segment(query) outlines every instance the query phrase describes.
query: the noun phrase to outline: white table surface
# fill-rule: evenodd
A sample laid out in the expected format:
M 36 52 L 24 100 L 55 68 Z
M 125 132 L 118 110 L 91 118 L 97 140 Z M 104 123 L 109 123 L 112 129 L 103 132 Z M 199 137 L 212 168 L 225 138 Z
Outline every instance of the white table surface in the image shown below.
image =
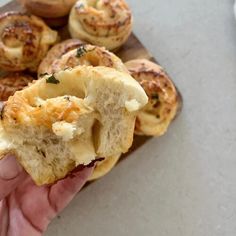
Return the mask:
M 166 69 L 178 86 L 184 97 L 184 108 L 182 113 L 171 127 L 166 135 L 160 138 L 152 139 L 138 150 L 129 158 L 123 162 L 104 178 L 91 185 L 78 195 L 58 218 L 53 221 L 45 235 L 50 236 L 144 236 L 236 236 L 236 80 L 236 23 L 233 16 L 233 0 L 152 0 L 148 1 L 134 0 L 128 0 L 135 16 L 134 31 L 146 46 Z

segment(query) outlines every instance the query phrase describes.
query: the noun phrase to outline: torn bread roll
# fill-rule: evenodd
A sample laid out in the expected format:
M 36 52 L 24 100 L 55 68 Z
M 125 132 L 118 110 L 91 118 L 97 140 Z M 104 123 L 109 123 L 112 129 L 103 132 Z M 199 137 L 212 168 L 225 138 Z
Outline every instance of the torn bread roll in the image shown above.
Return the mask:
M 45 18 L 55 18 L 62 17 L 68 15 L 73 5 L 75 4 L 76 0 L 18 0 L 28 11 L 35 15 Z
M 59 44 L 54 46 L 48 53 L 46 57 L 42 62 L 39 67 L 38 73 L 39 77 L 45 73 L 52 74 L 66 68 L 74 68 L 75 66 L 82 65 L 103 66 L 110 67 L 115 69 L 119 71 L 129 73 L 126 67 L 119 58 L 112 53 L 108 51 L 103 47 L 95 46 L 87 44 L 77 46 L 75 39 L 70 39 L 72 40 L 67 40 Z M 108 173 L 114 166 L 118 160 L 121 154 L 117 154 L 116 156 L 108 157 L 104 160 L 96 163 L 94 170 L 89 180 L 93 180 L 101 177 Z
M 79 0 L 73 7 L 70 13 L 69 20 L 69 30 L 72 38 L 76 38 L 84 40 L 92 44 L 105 47 L 109 50 L 114 50 L 118 48 L 125 43 L 131 33 L 132 29 L 132 14 L 128 6 L 124 0 L 100 0 L 96 1 L 92 0 Z
M 46 57 L 39 66 L 38 73 L 39 76 L 43 74 L 47 73 L 51 74 L 67 68 L 72 68 L 79 65 L 90 65 L 95 67 L 98 66 L 102 66 L 114 68 L 119 71 L 129 73 L 126 67 L 120 59 L 114 54 L 110 52 L 103 47 L 94 46 L 94 45 L 85 44 L 79 46 L 75 49 L 71 50 L 65 50 L 65 52 L 62 56 L 62 50 L 57 50 L 57 54 L 55 49 L 57 49 L 57 45 L 52 48 Z
M 30 174 L 37 185 L 53 183 L 57 180 L 64 177 L 77 166 L 81 164 L 86 165 L 93 161 L 97 156 L 105 158 L 126 152 L 132 144 L 135 121 L 137 113 L 147 102 L 148 99 L 143 89 L 129 74 L 118 71 L 112 68 L 105 67 L 77 66 L 77 67 L 46 76 L 10 97 L 3 108 L 1 113 L 0 152 L 1 157 L 11 154 L 15 155 L 26 171 Z
M 56 43 L 57 39 L 57 32 L 52 30 L 39 18 L 35 16 L 21 13 L 17 12 L 8 12 L 0 15 L 0 32 L 1 36 L 0 43 L 0 68 L 4 70 L 11 71 L 21 71 L 27 69 L 31 71 L 37 71 L 37 68 L 42 59 L 44 58 L 50 46 Z
M 0 101 L 5 101 L 17 91 L 21 90 L 25 87 L 31 82 L 32 82 L 34 78 L 30 75 L 24 73 L 12 72 L 13 73 L 8 73 L 0 78 Z
M 181 106 L 181 97 L 173 83 L 162 67 L 152 62 L 145 59 L 135 59 L 137 60 L 132 60 L 125 63 L 132 77 L 138 81 L 145 91 L 149 99 L 148 103 L 138 114 L 136 121 L 135 129 L 135 133 L 139 135 L 156 136 L 160 136 L 164 134 L 167 130 L 170 124 L 175 117 L 179 110 Z

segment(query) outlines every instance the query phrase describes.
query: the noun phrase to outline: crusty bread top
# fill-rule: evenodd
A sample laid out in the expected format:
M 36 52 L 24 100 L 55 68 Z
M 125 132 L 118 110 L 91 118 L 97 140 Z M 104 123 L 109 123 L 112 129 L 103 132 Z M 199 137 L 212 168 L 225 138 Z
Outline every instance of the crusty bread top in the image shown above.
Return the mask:
M 132 30 L 132 22 L 133 20 L 131 11 L 127 4 L 124 0 L 114 0 L 110 1 L 104 0 L 99 0 L 95 2 L 88 0 L 79 0 L 73 7 L 70 13 L 69 20 L 69 30 L 72 38 L 78 38 L 86 41 L 92 44 L 105 47 L 109 50 L 114 50 L 121 46 L 128 38 Z
M 53 71 L 53 67 L 52 65 L 55 60 L 59 60 L 63 55 L 72 50 L 79 47 L 83 44 L 84 44 L 81 40 L 77 39 L 67 39 L 53 46 L 48 52 L 46 56 L 41 62 L 38 68 L 38 74 L 39 76 L 44 73 L 48 73 L 50 74 L 55 72 L 57 71 Z
M 0 68 L 4 70 L 11 71 L 21 71 L 27 69 L 32 71 L 36 71 L 39 64 L 46 54 L 50 46 L 56 43 L 58 35 L 56 31 L 50 29 L 41 19 L 37 17 L 32 15 L 15 12 L 8 12 L 0 15 L 0 33 L 1 37 L 0 42 Z
M 135 120 L 137 112 L 147 103 L 147 96 L 142 88 L 129 74 L 118 71 L 112 68 L 103 67 L 77 66 L 77 67 L 46 76 L 39 80 L 35 81 L 28 87 L 15 93 L 6 103 L 1 115 L 2 119 L 0 125 L 2 127 L 0 145 L 0 156 L 10 153 L 15 154 L 20 162 L 26 170 L 33 178 L 37 184 L 51 183 L 63 177 L 76 166 L 82 164 L 89 164 L 96 156 L 105 157 L 113 156 L 127 151 L 132 144 Z
M 98 66 L 102 66 L 114 68 L 119 71 L 129 73 L 126 67 L 121 60 L 121 59 L 111 52 L 110 52 L 103 47 L 96 46 L 88 44 L 74 46 L 70 47 L 70 44 L 76 44 L 70 41 L 65 42 L 61 45 L 62 47 L 57 46 L 57 45 L 52 48 L 45 59 L 42 62 L 39 68 L 38 72 L 39 76 L 42 74 L 47 73 L 51 74 L 67 68 L 72 68 L 79 65 L 90 65 L 95 67 Z M 63 52 L 63 48 L 66 50 Z

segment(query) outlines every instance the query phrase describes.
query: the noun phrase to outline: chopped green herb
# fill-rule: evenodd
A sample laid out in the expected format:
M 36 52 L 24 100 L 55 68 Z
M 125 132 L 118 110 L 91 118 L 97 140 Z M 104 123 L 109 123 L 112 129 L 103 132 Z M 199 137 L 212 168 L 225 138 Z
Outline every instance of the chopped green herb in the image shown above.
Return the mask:
M 151 99 L 155 99 L 158 100 L 159 99 L 159 95 L 156 93 L 155 93 L 151 95 Z
M 96 49 L 95 48 L 95 47 L 89 50 L 86 49 L 84 45 L 80 46 L 77 50 L 76 55 L 76 57 L 80 58 L 81 57 L 88 52 L 90 52 Z
M 60 81 L 56 79 L 54 75 L 52 75 L 46 79 L 46 83 L 49 83 L 56 84 L 60 83 Z
M 44 73 L 43 73 L 38 76 L 43 77 L 50 74 L 46 73 L 48 72 Z
M 77 49 L 76 56 L 76 57 L 80 58 L 81 57 L 88 51 L 86 50 L 85 46 L 81 46 Z
M 66 96 L 63 98 L 67 100 L 70 101 L 70 97 L 69 96 Z
M 79 9 L 84 9 L 85 7 L 83 3 L 81 3 L 77 5 L 76 8 Z

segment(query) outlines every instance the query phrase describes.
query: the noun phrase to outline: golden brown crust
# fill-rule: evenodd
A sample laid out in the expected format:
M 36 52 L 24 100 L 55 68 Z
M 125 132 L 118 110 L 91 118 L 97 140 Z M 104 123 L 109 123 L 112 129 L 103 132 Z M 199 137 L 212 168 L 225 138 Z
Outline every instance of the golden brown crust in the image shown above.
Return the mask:
M 75 39 L 69 39 L 53 46 L 48 52 L 46 56 L 42 61 L 39 66 L 38 71 L 38 75 L 45 73 L 51 73 L 53 72 L 52 65 L 55 60 L 59 60 L 63 55 L 72 50 L 79 47 L 83 44 L 84 44 L 81 40 Z
M 167 130 L 169 125 L 176 115 L 177 112 L 180 105 L 180 101 L 178 92 L 173 83 L 168 76 L 164 70 L 158 65 L 145 59 L 135 59 L 137 60 L 132 60 L 126 63 L 126 65 L 132 76 L 138 81 L 145 91 L 149 99 L 148 103 L 142 110 L 137 117 L 135 131 L 136 134 L 140 135 L 144 135 L 159 136 L 164 134 Z
M 54 46 L 50 51 L 39 67 L 38 75 L 42 74 L 47 73 L 51 74 L 67 68 L 72 68 L 79 65 L 83 65 L 102 66 L 114 68 L 122 72 L 129 72 L 125 66 L 119 58 L 112 53 L 108 51 L 104 48 L 87 44 L 76 46 L 79 44 L 74 43 L 70 39 L 70 41 L 67 40 L 61 44 Z M 77 49 L 72 49 L 75 48 Z
M 23 4 L 26 9 L 33 14 L 39 16 L 46 18 L 56 18 L 64 16 L 69 14 L 70 10 L 74 4 L 75 4 L 76 0 L 17 0 L 22 4 Z
M 56 42 L 57 38 L 57 32 L 52 30 L 39 18 L 34 16 L 16 12 L 8 12 L 0 15 L 0 23 L 1 27 L 0 32 L 1 36 L 0 43 L 0 68 L 4 70 L 11 71 L 21 71 L 27 69 L 32 71 L 36 71 L 39 64 L 42 59 L 46 54 L 50 46 Z
M 20 73 L 10 73 L 0 78 L 0 101 L 5 101 L 17 91 L 21 90 L 22 89 L 28 85 L 28 83 L 32 82 L 34 78 L 31 76 L 26 74 Z
M 70 32 L 73 38 L 80 38 L 98 46 L 105 46 L 108 50 L 113 50 L 121 46 L 128 38 L 131 32 L 132 28 L 132 15 L 130 10 L 128 6 L 124 0 L 101 0 L 97 1 L 85 0 L 79 0 L 72 9 L 70 14 L 69 25 Z

